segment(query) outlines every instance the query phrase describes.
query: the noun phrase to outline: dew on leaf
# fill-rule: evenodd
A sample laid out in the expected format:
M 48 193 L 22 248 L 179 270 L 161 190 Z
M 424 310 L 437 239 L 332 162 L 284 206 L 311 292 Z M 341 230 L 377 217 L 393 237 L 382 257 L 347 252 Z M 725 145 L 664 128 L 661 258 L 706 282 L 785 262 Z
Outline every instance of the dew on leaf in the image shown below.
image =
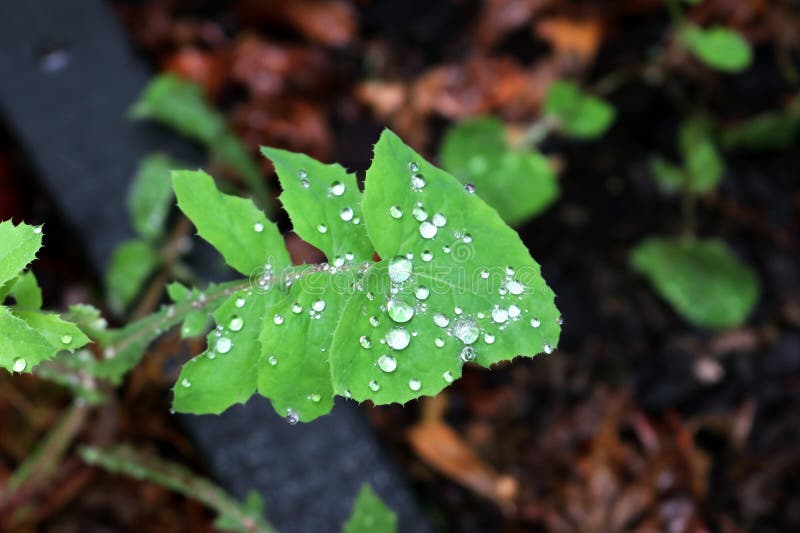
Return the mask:
M 475 192 L 475 188 L 474 184 L 470 183 L 467 183 L 464 188 L 465 188 L 466 192 L 470 193 L 471 194 Z
M 244 323 L 242 318 L 238 317 L 233 317 L 228 326 L 230 330 L 236 332 L 240 331 L 243 327 Z
M 273 355 L 268 358 L 268 362 L 270 366 L 276 366 L 278 362 L 277 358 Z
M 359 339 L 359 343 L 362 347 L 363 348 L 367 349 L 371 347 L 372 346 L 372 342 L 370 337 L 368 336 L 361 336 Z
M 564 324 L 564 320 L 563 317 L 559 316 L 559 318 L 557 320 L 558 325 L 560 326 Z
M 489 275 L 489 271 L 485 269 L 483 269 L 480 273 L 480 277 L 483 279 L 488 279 L 490 274 Z
M 379 319 L 375 316 L 371 316 L 369 320 L 370 324 L 374 327 L 377 327 L 380 323 Z
M 495 336 L 491 334 L 487 333 L 484 336 L 484 340 L 486 343 L 487 344 L 493 344 L 495 341 Z
M 426 239 L 431 239 L 437 235 L 438 229 L 435 225 L 430 222 L 426 221 L 420 224 L 419 228 L 419 232 L 422 237 Z
M 306 170 L 304 169 L 299 169 L 298 172 L 298 177 L 301 179 L 307 178 L 308 175 Z
M 411 260 L 404 256 L 399 255 L 390 260 L 388 268 L 389 277 L 392 282 L 398 283 L 406 281 L 411 275 L 413 266 Z
M 491 313 L 492 320 L 497 323 L 503 323 L 507 321 L 509 316 L 508 311 L 502 308 L 495 306 Z
M 447 224 L 447 219 L 445 215 L 441 213 L 437 213 L 433 216 L 432 220 L 433 224 L 437 227 L 443 227 Z
M 541 323 L 539 319 L 537 318 L 533 318 L 532 320 L 531 318 L 530 324 L 533 328 L 537 328 L 540 327 Z
M 521 311 L 519 307 L 513 304 L 508 307 L 508 316 L 512 318 L 516 318 L 520 316 Z
M 245 304 L 246 303 L 245 299 L 240 297 L 235 300 L 235 306 L 238 308 L 242 308 Z
M 416 191 L 420 191 L 424 188 L 426 184 L 426 180 L 422 174 L 413 174 L 411 180 L 412 190 Z
M 507 291 L 513 295 L 520 295 L 524 291 L 524 287 L 522 283 L 516 280 L 509 280 L 506 284 Z
M 415 291 L 415 295 L 417 299 L 421 300 L 425 300 L 429 297 L 430 291 L 427 287 L 423 286 L 419 286 Z
M 414 307 L 396 298 L 392 298 L 387 303 L 387 311 L 390 318 L 394 321 L 400 323 L 408 322 L 414 316 L 415 312 Z
M 318 300 L 312 303 L 312 309 L 317 312 L 321 312 L 325 309 L 326 305 L 325 301 L 323 300 Z
M 448 326 L 450 321 L 444 314 L 440 313 L 435 313 L 433 317 L 433 320 L 436 325 L 442 328 L 446 327 Z
M 416 220 L 421 222 L 427 220 L 428 216 L 428 215 L 424 208 L 418 206 L 413 209 L 412 214 L 413 216 Z
M 475 359 L 477 354 L 475 349 L 471 346 L 464 346 L 460 353 L 459 358 L 464 362 L 469 362 Z
M 24 371 L 27 366 L 27 361 L 23 358 L 16 358 L 13 362 L 13 371 L 17 372 L 21 372 Z
M 61 342 L 64 344 L 69 344 L 72 342 L 73 338 L 71 335 L 63 335 L 61 338 Z
M 345 185 L 338 181 L 334 181 L 331 185 L 329 190 L 331 194 L 338 197 L 343 195 L 345 191 Z
M 446 254 L 449 254 L 451 250 L 451 249 L 449 245 L 445 245 L 442 247 L 442 251 Z
M 395 219 L 400 219 L 403 215 L 402 211 L 400 207 L 396 205 L 394 205 L 390 207 L 389 212 L 390 216 Z
M 327 231 L 327 226 L 324 224 L 319 224 L 317 227 L 317 231 L 320 233 L 325 234 Z
M 472 344 L 478 339 L 480 332 L 475 320 L 470 318 L 460 318 L 453 324 L 453 335 L 465 344 Z
M 545 354 L 551 354 L 553 351 L 553 347 L 549 344 L 544 344 L 543 346 L 543 350 Z
M 453 383 L 454 379 L 451 372 L 446 370 L 443 374 L 443 378 L 446 383 Z
M 380 386 L 378 382 L 374 380 L 371 380 L 368 385 L 370 389 L 374 392 L 377 392 L 379 389 L 380 391 Z
M 264 228 L 264 225 L 261 223 L 255 223 L 253 227 L 254 231 L 258 233 L 263 232 Z
M 454 313 L 457 315 L 461 315 L 462 313 L 463 312 L 461 307 L 457 306 L 455 307 L 454 308 Z
M 185 388 L 187 388 L 191 387 L 191 382 L 186 378 L 184 378 L 181 382 L 181 386 Z
M 321 395 L 317 393 L 313 393 L 308 396 L 308 399 L 315 403 L 316 403 L 320 402 L 321 398 Z
M 349 207 L 344 207 L 340 212 L 340 217 L 343 221 L 348 222 L 352 220 L 354 215 L 354 214 L 353 210 Z
M 283 315 L 277 314 L 275 316 L 274 314 L 273 320 L 274 324 L 279 325 L 283 324 L 284 320 L 282 316 Z
M 221 337 L 216 341 L 215 349 L 218 353 L 223 354 L 229 352 L 232 346 L 232 343 L 230 339 L 226 337 Z
M 394 372 L 397 367 L 397 360 L 392 356 L 388 354 L 384 354 L 378 359 L 377 364 L 380 369 L 384 372 L 389 373 Z
M 419 170 L 419 166 L 418 163 L 414 162 L 409 162 L 408 165 L 409 170 L 412 172 L 416 172 Z
M 289 425 L 296 425 L 299 421 L 299 415 L 291 408 L 287 410 L 287 415 L 285 419 Z
M 421 255 L 421 259 L 425 262 L 430 262 L 433 258 L 433 254 L 428 250 L 424 250 Z
M 292 305 L 292 309 L 291 307 L 293 313 L 298 314 L 302 312 L 302 306 L 297 302 L 296 302 Z
M 462 242 L 466 243 L 468 244 L 472 242 L 472 236 L 468 233 L 466 233 L 462 238 Z
M 408 384 L 410 389 L 411 390 L 415 392 L 420 390 L 421 386 L 421 382 L 417 379 L 410 379 Z
M 35 226 L 33 230 L 35 234 L 41 234 L 42 230 L 41 226 L 37 226 L 36 228 Z
M 434 341 L 435 346 L 442 348 L 445 344 L 445 342 L 443 338 L 437 337 Z
M 387 344 L 392 348 L 396 350 L 400 350 L 404 349 L 409 345 L 411 336 L 409 332 L 405 328 L 399 327 L 393 327 L 387 333 L 385 339 Z
M 303 179 L 300 180 L 300 183 L 303 188 L 308 189 L 310 185 L 310 184 L 308 180 L 303 178 Z

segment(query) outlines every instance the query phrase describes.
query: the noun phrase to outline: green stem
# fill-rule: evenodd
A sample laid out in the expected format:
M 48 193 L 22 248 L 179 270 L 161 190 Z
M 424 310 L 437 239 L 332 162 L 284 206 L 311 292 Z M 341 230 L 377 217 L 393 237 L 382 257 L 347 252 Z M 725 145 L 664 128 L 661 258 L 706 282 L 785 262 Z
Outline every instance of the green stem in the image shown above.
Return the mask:
M 248 509 L 210 481 L 194 474 L 182 466 L 136 450 L 127 445 L 116 445 L 106 449 L 85 446 L 79 449 L 79 454 L 83 460 L 92 465 L 98 466 L 110 472 L 122 474 L 138 479 L 145 479 L 196 500 L 217 512 L 220 516 L 236 522 L 245 531 L 256 533 L 272 533 L 276 530 L 261 517 Z
M 696 235 L 696 197 L 687 184 L 684 188 L 682 198 L 682 233 L 685 238 L 693 239 Z

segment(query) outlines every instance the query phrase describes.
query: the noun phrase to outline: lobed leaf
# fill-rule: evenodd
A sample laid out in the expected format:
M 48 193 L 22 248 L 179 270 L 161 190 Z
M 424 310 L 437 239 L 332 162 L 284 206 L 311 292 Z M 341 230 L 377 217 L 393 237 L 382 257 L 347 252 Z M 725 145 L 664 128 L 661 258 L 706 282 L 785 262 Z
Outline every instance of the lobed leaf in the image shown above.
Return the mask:
M 559 196 L 559 186 L 552 168 L 546 157 L 534 150 L 515 149 L 506 142 L 506 133 L 502 121 L 492 117 L 482 117 L 463 121 L 450 129 L 443 140 L 439 158 L 444 168 L 464 184 L 473 184 L 478 195 L 496 210 L 507 223 L 513 225 L 523 222 L 548 208 Z
M 35 276 L 32 272 L 27 271 L 11 282 L 9 295 L 13 297 L 16 302 L 14 306 L 17 309 L 36 310 L 40 310 L 42 306 L 42 293 Z
M 18 275 L 28 264 L 34 260 L 42 242 L 42 233 L 40 228 L 21 223 L 15 227 L 10 219 L 0 223 L 0 286 L 4 285 Z
M 681 315 L 690 322 L 698 326 L 710 329 L 724 329 L 741 325 L 750 314 L 758 299 L 759 289 L 758 278 L 751 268 L 743 263 L 734 255 L 723 241 L 715 239 L 701 240 L 650 238 L 639 244 L 632 252 L 631 261 L 633 268 L 648 279 L 658 293 Z

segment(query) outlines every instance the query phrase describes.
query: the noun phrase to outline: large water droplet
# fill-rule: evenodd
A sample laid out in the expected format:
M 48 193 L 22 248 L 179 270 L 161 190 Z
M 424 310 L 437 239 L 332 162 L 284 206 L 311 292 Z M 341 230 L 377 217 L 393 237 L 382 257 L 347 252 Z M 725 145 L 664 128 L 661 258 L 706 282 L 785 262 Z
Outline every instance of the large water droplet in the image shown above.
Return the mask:
M 380 369 L 384 372 L 389 373 L 394 372 L 397 367 L 397 360 L 392 356 L 388 354 L 384 354 L 378 359 L 377 364 Z
M 437 227 L 443 227 L 447 224 L 447 219 L 445 215 L 441 213 L 437 213 L 433 216 L 432 220 L 433 224 Z
M 421 255 L 421 259 L 425 262 L 430 262 L 433 258 L 433 253 L 428 250 L 424 250 Z
M 230 339 L 226 337 L 222 337 L 217 340 L 215 347 L 215 349 L 219 354 L 224 354 L 230 351 L 232 346 L 232 343 Z
M 244 323 L 242 318 L 238 317 L 233 317 L 230 322 L 229 321 L 229 326 L 228 326 L 230 330 L 236 332 L 240 331 L 243 327 Z
M 438 232 L 438 228 L 430 222 L 426 221 L 420 224 L 419 228 L 419 232 L 422 237 L 426 239 L 430 239 L 434 237 Z
M 238 308 L 242 308 L 245 304 L 246 303 L 245 299 L 240 297 L 235 300 L 235 306 Z
M 387 332 L 385 339 L 388 346 L 396 350 L 401 350 L 407 347 L 410 342 L 411 336 L 407 330 L 401 327 L 394 327 Z
M 508 307 L 508 316 L 511 318 L 516 318 L 520 316 L 521 312 L 520 308 L 513 304 Z
M 282 316 L 283 315 L 277 314 L 275 316 L 274 314 L 273 320 L 274 324 L 279 325 L 283 324 L 284 320 Z
M 16 358 L 13 362 L 13 371 L 18 372 L 23 372 L 27 366 L 27 361 L 23 358 Z
M 404 256 L 399 255 L 391 259 L 388 268 L 389 277 L 392 282 L 398 283 L 406 281 L 411 275 L 413 266 L 411 260 Z
M 335 196 L 340 196 L 344 194 L 345 190 L 345 185 L 338 181 L 334 181 L 331 185 L 330 189 L 330 193 Z
M 261 223 L 255 223 L 253 227 L 255 232 L 259 233 L 264 231 L 264 225 Z
M 484 341 L 488 344 L 493 344 L 495 341 L 495 336 L 491 334 L 487 333 L 484 336 Z
M 389 210 L 389 213 L 391 217 L 396 219 L 400 219 L 403 215 L 402 211 L 400 207 L 396 205 L 392 205 Z
M 411 390 L 415 392 L 420 390 L 421 386 L 421 382 L 417 379 L 411 378 L 413 379 L 410 379 L 408 384 L 410 389 Z
M 468 318 L 460 318 L 454 323 L 453 330 L 453 335 L 466 344 L 471 344 L 475 342 L 479 336 L 480 332 L 475 320 Z
M 318 300 L 312 303 L 312 309 L 317 312 L 321 312 L 325 309 L 326 305 L 325 301 L 323 300 Z
M 471 346 L 466 346 L 460 351 L 459 358 L 464 362 L 469 362 L 475 359 L 477 354 L 475 349 Z
M 495 306 L 491 314 L 493 321 L 497 323 L 503 323 L 507 321 L 509 315 L 508 311 L 502 308 Z
M 428 216 L 428 215 L 425 209 L 419 206 L 418 206 L 413 209 L 412 214 L 416 220 L 421 222 L 427 220 Z
M 392 298 L 387 303 L 387 311 L 391 319 L 396 322 L 401 323 L 407 322 L 412 319 L 415 313 L 414 307 L 396 298 Z
M 380 386 L 378 382 L 374 380 L 371 380 L 368 385 L 369 385 L 369 388 L 374 392 L 376 392 L 380 390 Z
M 414 174 L 411 178 L 411 182 L 412 190 L 416 191 L 420 191 L 424 188 L 426 184 L 426 180 L 422 174 Z
M 436 325 L 442 328 L 447 327 L 449 324 L 450 320 L 444 314 L 440 313 L 435 313 L 433 317 L 433 320 Z
M 296 425 L 299 421 L 300 417 L 299 416 L 294 410 L 288 408 L 287 413 L 286 420 L 289 425 Z
M 350 207 L 344 207 L 340 212 L 340 217 L 343 221 L 347 222 L 353 219 L 354 212 L 353 211 Z
M 363 348 L 368 349 L 372 346 L 372 342 L 370 337 L 368 336 L 361 336 L 359 339 L 359 343 Z
M 516 280 L 509 280 L 506 285 L 507 291 L 513 295 L 520 295 L 524 291 L 524 287 L 522 283 Z

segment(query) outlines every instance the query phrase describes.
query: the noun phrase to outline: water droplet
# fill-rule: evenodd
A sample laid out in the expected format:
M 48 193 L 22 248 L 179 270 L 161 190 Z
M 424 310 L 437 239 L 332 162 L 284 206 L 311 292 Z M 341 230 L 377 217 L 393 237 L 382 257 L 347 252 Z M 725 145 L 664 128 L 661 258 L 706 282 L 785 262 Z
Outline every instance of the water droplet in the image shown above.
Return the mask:
M 284 320 L 282 316 L 283 315 L 277 314 L 275 316 L 274 314 L 273 320 L 274 324 L 279 325 L 283 324 Z
M 480 277 L 483 279 L 488 279 L 490 274 L 488 270 L 485 269 L 480 272 Z
M 421 300 L 425 300 L 429 297 L 430 291 L 427 287 L 423 286 L 419 286 L 415 291 L 415 295 L 417 299 Z
M 389 277 L 392 282 L 398 283 L 406 281 L 411 275 L 413 266 L 411 260 L 404 256 L 398 255 L 393 258 L 390 262 L 388 268 Z
M 509 316 L 508 311 L 497 306 L 495 306 L 491 314 L 493 321 L 497 323 L 503 323 L 507 321 Z
M 454 313 L 457 315 L 461 315 L 462 313 L 462 308 L 458 306 L 454 307 Z
M 304 169 L 299 169 L 298 172 L 298 177 L 302 179 L 307 178 L 308 175 L 306 170 Z
M 425 221 L 420 224 L 419 228 L 419 232 L 422 237 L 426 239 L 430 239 L 434 237 L 438 232 L 438 228 L 433 224 L 429 222 Z
M 310 184 L 308 180 L 306 179 L 301 179 L 300 182 L 301 186 L 306 189 L 310 188 Z
M 443 227 L 447 224 L 447 219 L 445 215 L 441 213 L 437 213 L 433 216 L 432 220 L 433 224 L 437 227 Z
M 268 358 L 268 362 L 270 366 L 276 366 L 278 361 L 276 357 L 273 355 Z
M 326 305 L 325 301 L 323 300 L 318 300 L 312 303 L 312 309 L 317 312 L 321 312 L 325 309 Z
M 218 353 L 223 354 L 229 352 L 232 346 L 232 343 L 230 339 L 226 337 L 221 337 L 216 341 L 215 349 Z
M 299 415 L 293 410 L 288 408 L 287 413 L 286 420 L 289 425 L 296 425 L 299 421 Z
M 340 212 L 340 217 L 343 221 L 347 222 L 353 219 L 354 212 L 353 211 L 350 207 L 344 207 Z
M 436 325 L 442 328 L 446 327 L 448 326 L 450 321 L 444 314 L 440 313 L 435 313 L 433 317 L 433 320 Z
M 544 344 L 543 346 L 543 350 L 545 354 L 551 354 L 553 351 L 553 347 L 549 344 Z
M 295 302 L 292 306 L 292 312 L 296 314 L 298 314 L 302 312 L 302 306 L 297 302 Z
M 530 324 L 533 328 L 537 328 L 540 327 L 541 323 L 539 319 L 537 318 L 533 318 L 532 320 L 531 318 Z
M 559 316 L 559 318 L 557 320 L 558 325 L 560 326 L 564 324 L 564 320 L 563 317 Z
M 418 163 L 414 162 L 409 162 L 408 165 L 409 170 L 412 172 L 416 172 L 419 170 L 419 166 Z
M 411 336 L 407 330 L 401 327 L 394 327 L 387 332 L 385 339 L 387 344 L 392 348 L 396 350 L 401 350 L 407 347 L 410 342 Z
M 318 232 L 324 234 L 327 232 L 327 226 L 324 224 L 319 224 L 317 227 Z
M 440 348 L 444 346 L 445 344 L 445 342 L 443 338 L 437 337 L 434 341 L 435 346 Z
M 401 323 L 407 322 L 412 319 L 415 313 L 414 307 L 396 298 L 392 298 L 387 303 L 387 311 L 391 319 L 396 322 Z
M 240 331 L 243 327 L 244 323 L 243 324 L 243 319 L 239 317 L 234 317 L 230 322 L 228 327 L 232 331 L 236 332 Z
M 433 258 L 433 254 L 428 250 L 424 250 L 421 255 L 421 259 L 425 262 L 430 262 Z
M 368 349 L 372 346 L 372 342 L 369 336 L 362 336 L 359 338 L 359 342 L 362 347 L 363 348 Z
M 346 390 L 343 392 L 343 396 L 346 398 L 351 398 L 352 394 L 350 390 Z
M 238 308 L 242 308 L 245 304 L 246 302 L 244 298 L 237 298 L 235 301 L 235 306 Z
M 331 185 L 330 189 L 330 193 L 335 196 L 342 196 L 344 193 L 346 188 L 344 184 L 338 181 L 334 181 Z
M 480 332 L 475 320 L 470 318 L 460 318 L 454 323 L 453 330 L 453 335 L 466 344 L 472 344 L 478 339 Z
M 517 306 L 512 304 L 508 308 L 508 316 L 512 318 L 516 318 L 520 316 L 521 312 L 520 308 Z
M 41 226 L 37 226 L 36 228 L 35 226 L 33 230 L 35 234 L 41 234 L 42 230 Z
M 414 174 L 411 178 L 412 191 L 419 191 L 424 188 L 426 184 L 426 180 L 422 174 Z
M 380 323 L 379 319 L 375 316 L 371 316 L 369 320 L 370 324 L 374 327 L 377 327 Z
M 13 371 L 17 372 L 21 372 L 25 370 L 27 363 L 25 359 L 23 358 L 16 358 L 13 362 Z
M 451 372 L 446 370 L 443 374 L 443 378 L 446 383 L 453 383 L 454 379 Z
M 181 386 L 185 388 L 187 388 L 191 387 L 191 382 L 186 378 L 184 378 L 181 382 Z
M 524 291 L 524 287 L 522 283 L 516 280 L 509 280 L 506 284 L 506 290 L 513 295 L 520 295 Z
M 495 336 L 491 334 L 487 333 L 484 336 L 484 341 L 488 344 L 493 344 L 495 341 Z
M 380 369 L 384 372 L 389 373 L 394 372 L 397 367 L 397 360 L 392 356 L 388 354 L 384 354 L 378 359 L 377 364 Z
M 410 379 L 408 384 L 410 389 L 411 390 L 415 392 L 420 390 L 421 386 L 421 382 L 417 379 L 411 378 L 413 379 Z
M 321 395 L 317 393 L 313 393 L 309 395 L 308 399 L 315 403 L 317 403 L 321 401 Z
M 465 233 L 462 239 L 462 241 L 465 243 L 471 243 L 472 241 L 472 237 L 469 233 Z
M 465 191 L 471 194 L 475 192 L 475 187 L 473 184 L 469 183 L 465 185 Z
M 61 338 L 61 342 L 64 344 L 69 344 L 72 342 L 73 338 L 71 335 L 63 335 Z
M 389 210 L 389 213 L 391 217 L 396 219 L 400 219 L 403 215 L 402 211 L 400 207 L 396 205 L 392 205 Z
M 506 273 L 508 276 L 512 276 L 516 273 L 515 272 L 514 268 L 509 266 L 509 267 L 506 268 Z
M 360 222 L 360 218 L 358 217 L 354 217 L 352 221 L 353 224 L 358 225 Z
M 427 220 L 428 216 L 428 215 L 424 208 L 418 206 L 413 209 L 412 214 L 416 220 L 421 222 Z
M 254 231 L 259 233 L 264 231 L 264 225 L 261 223 L 255 223 L 253 227 Z
M 380 386 L 378 382 L 374 380 L 371 380 L 368 385 L 369 385 L 369 388 L 374 392 L 376 392 L 380 390 Z
M 338 268 L 339 267 L 343 266 L 345 261 L 343 257 L 339 256 L 335 256 L 333 260 L 333 266 Z
M 466 346 L 460 351 L 459 357 L 464 363 L 472 361 L 476 358 L 477 354 L 475 349 L 471 346 Z
M 442 250 L 445 254 L 449 254 L 451 250 L 450 246 L 448 245 L 443 245 Z

